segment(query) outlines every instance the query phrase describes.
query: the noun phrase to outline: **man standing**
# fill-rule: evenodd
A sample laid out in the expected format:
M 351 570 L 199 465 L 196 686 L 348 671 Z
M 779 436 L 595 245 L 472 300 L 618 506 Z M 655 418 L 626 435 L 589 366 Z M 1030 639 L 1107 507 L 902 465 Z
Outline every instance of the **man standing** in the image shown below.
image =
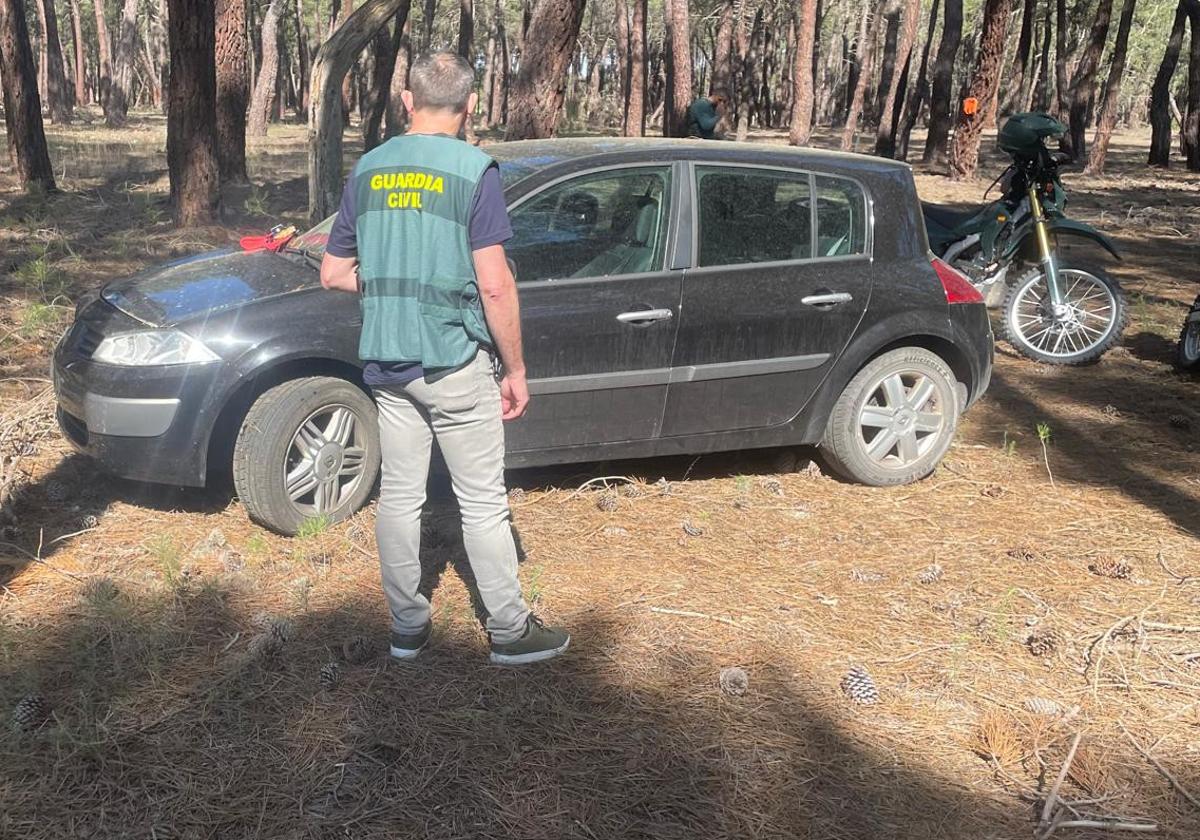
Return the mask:
M 722 135 L 718 130 L 718 126 L 727 108 L 728 99 L 726 95 L 718 92 L 706 97 L 698 97 L 689 107 L 687 113 L 687 128 L 689 137 L 699 137 L 705 139 L 722 139 Z
M 402 660 L 416 655 L 431 639 L 430 603 L 418 590 L 420 533 L 432 441 L 436 437 L 448 467 L 461 512 L 465 547 L 485 610 L 493 663 L 522 664 L 557 656 L 568 647 L 569 635 L 544 626 L 525 604 L 517 576 L 517 558 L 503 476 L 504 421 L 521 417 L 529 401 L 522 350 L 517 289 L 502 246 L 512 235 L 497 166 L 485 153 L 457 139 L 476 103 L 471 67 L 452 53 L 432 53 L 415 61 L 403 100 L 411 116 L 410 130 L 364 155 L 349 177 L 320 271 L 324 288 L 361 293 L 363 318 L 359 354 L 378 406 L 383 463 L 376 531 L 384 586 L 392 617 L 391 655 Z M 497 382 L 492 352 L 503 362 L 503 377 Z

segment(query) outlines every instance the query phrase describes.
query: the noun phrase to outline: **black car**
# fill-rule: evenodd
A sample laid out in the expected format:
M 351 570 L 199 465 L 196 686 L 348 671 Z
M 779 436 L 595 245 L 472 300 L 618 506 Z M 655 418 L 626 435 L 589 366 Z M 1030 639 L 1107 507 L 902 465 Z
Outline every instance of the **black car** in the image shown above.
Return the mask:
M 992 334 L 983 301 L 964 278 L 931 256 L 910 168 L 890 160 L 778 146 L 688 141 L 588 139 L 507 143 L 487 148 L 500 163 L 515 234 L 508 247 L 520 288 L 525 349 L 533 399 L 526 417 L 507 426 L 508 463 L 516 466 L 818 443 L 829 466 L 848 478 L 876 486 L 911 482 L 931 473 L 951 443 L 960 414 L 986 390 L 992 367 Z M 373 403 L 362 383 L 356 353 L 360 311 L 354 296 L 322 290 L 317 271 L 330 219 L 275 252 L 218 252 L 178 261 L 111 284 L 79 305 L 75 322 L 55 351 L 53 366 L 61 427 L 75 447 L 118 476 L 194 487 L 231 472 L 237 493 L 255 520 L 289 534 L 311 517 L 347 517 L 366 501 L 376 480 L 380 455 Z

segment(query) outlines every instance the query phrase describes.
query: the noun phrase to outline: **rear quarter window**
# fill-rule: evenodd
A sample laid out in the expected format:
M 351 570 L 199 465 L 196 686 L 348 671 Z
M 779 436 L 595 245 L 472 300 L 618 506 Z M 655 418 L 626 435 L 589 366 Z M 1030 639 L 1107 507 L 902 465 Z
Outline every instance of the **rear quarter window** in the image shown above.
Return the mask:
M 866 199 L 861 187 L 855 182 L 847 179 L 821 175 L 816 175 L 815 179 L 817 212 L 816 217 L 817 240 L 816 257 L 839 257 L 865 254 L 867 238 L 867 214 Z

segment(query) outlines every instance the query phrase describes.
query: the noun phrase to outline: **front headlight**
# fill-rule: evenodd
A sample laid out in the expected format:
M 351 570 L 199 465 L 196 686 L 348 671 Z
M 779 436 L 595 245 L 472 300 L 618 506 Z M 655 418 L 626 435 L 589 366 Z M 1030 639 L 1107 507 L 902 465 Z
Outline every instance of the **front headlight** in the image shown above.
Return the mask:
M 106 337 L 98 346 L 92 357 L 94 361 L 121 366 L 142 366 L 195 364 L 216 361 L 220 358 L 201 342 L 182 332 L 153 330 L 118 334 Z

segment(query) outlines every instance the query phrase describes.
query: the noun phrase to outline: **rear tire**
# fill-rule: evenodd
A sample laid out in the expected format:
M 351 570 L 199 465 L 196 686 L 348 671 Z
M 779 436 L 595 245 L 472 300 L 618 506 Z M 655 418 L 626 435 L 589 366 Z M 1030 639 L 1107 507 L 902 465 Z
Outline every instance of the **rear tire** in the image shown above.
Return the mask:
M 349 517 L 366 503 L 379 473 L 380 449 L 377 416 L 374 403 L 362 390 L 345 380 L 329 377 L 311 377 L 286 382 L 263 393 L 248 410 L 235 443 L 232 466 L 235 489 L 252 520 L 286 536 L 295 535 L 307 520 L 321 519 L 330 524 Z
M 1176 360 L 1177 365 L 1181 370 L 1192 371 L 1200 370 L 1200 320 L 1185 320 L 1181 333 L 1177 349 Z M 1200 309 L 1200 296 L 1198 296 L 1189 311 L 1189 318 Z
M 944 456 L 954 438 L 961 409 L 958 384 L 947 363 L 931 351 L 916 347 L 905 347 L 885 353 L 867 364 L 849 383 L 833 407 L 820 448 L 828 466 L 845 479 L 873 486 L 893 486 L 911 483 L 930 475 Z

